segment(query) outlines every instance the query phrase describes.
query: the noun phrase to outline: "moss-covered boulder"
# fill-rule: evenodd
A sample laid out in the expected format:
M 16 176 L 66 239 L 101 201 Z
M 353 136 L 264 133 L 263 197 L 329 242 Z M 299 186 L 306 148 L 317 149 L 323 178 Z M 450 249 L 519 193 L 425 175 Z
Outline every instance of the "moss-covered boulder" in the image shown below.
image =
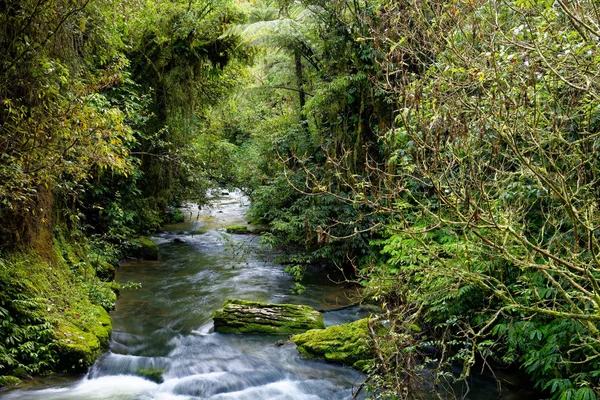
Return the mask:
M 230 226 L 226 228 L 226 232 L 232 234 L 246 234 L 250 233 L 249 229 L 245 226 Z
M 93 309 L 88 316 L 89 320 L 80 326 L 64 321 L 58 323 L 54 333 L 57 340 L 59 357 L 58 369 L 70 371 L 83 371 L 89 366 L 93 364 L 103 351 L 108 345 L 110 334 L 112 329 L 110 315 L 101 307 L 92 305 Z
M 12 376 L 0 376 L 0 388 L 5 387 L 12 386 L 17 384 L 21 382 L 21 381 L 18 377 Z
M 371 363 L 375 356 L 374 349 L 374 344 L 368 326 L 368 319 L 366 318 L 351 323 L 334 326 L 324 329 L 313 330 L 300 334 L 295 335 L 292 339 L 301 355 L 311 359 L 315 358 L 322 359 L 331 362 L 355 367 L 360 370 L 364 370 Z M 381 329 L 380 326 L 375 329 Z
M 154 382 L 160 384 L 164 382 L 163 375 L 164 371 L 162 369 L 150 368 L 142 368 L 137 371 L 138 374 L 146 379 Z
M 289 334 L 305 332 L 310 329 L 324 328 L 323 318 L 321 313 L 308 306 L 287 304 L 272 304 L 250 301 L 230 299 L 225 302 L 223 310 L 216 310 L 213 315 L 215 331 L 223 333 L 248 333 L 271 334 Z
M 143 236 L 138 238 L 130 240 L 130 244 L 128 253 L 133 257 L 140 258 L 148 260 L 158 260 L 158 248 L 156 244 L 148 237 Z

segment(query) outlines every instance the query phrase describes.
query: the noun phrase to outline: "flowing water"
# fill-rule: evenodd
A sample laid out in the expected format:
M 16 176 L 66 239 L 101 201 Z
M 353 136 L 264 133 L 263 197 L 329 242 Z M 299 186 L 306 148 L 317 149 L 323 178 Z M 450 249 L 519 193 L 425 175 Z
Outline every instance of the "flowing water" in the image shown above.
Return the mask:
M 275 341 L 286 337 L 249 335 L 225 335 L 212 332 L 212 314 L 228 297 L 271 302 L 303 304 L 326 310 L 334 310 L 349 303 L 349 292 L 335 280 L 342 280 L 317 270 L 309 271 L 306 292 L 301 295 L 289 294 L 294 282 L 276 261 L 276 254 L 260 248 L 255 235 L 230 235 L 224 232 L 224 226 L 246 225 L 244 197 L 234 193 L 217 198 L 214 208 L 200 211 L 191 206 L 184 211 L 188 217 L 186 223 L 170 226 L 167 231 L 154 238 L 159 246 L 159 261 L 131 262 L 118 269 L 116 280 L 142 283 L 141 289 L 123 291 L 112 314 L 114 330 L 109 351 L 103 355 L 84 377 L 58 377 L 31 382 L 28 388 L 4 393 L 3 399 L 224 399 L 348 399 L 364 377 L 355 370 L 317 361 L 304 360 L 298 354 L 293 343 L 275 347 Z M 340 324 L 359 318 L 362 312 L 355 307 L 341 310 L 323 312 L 326 325 Z M 485 381 L 478 383 L 472 399 L 498 398 L 495 386 Z M 162 384 L 146 377 L 150 373 L 162 374 Z

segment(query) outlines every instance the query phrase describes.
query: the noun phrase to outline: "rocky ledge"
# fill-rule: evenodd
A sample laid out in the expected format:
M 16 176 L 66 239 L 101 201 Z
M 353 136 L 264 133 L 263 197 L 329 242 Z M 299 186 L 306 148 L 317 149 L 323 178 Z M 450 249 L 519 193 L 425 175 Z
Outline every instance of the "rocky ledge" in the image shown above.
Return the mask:
M 288 304 L 273 304 L 242 300 L 230 299 L 225 302 L 223 309 L 215 311 L 213 315 L 215 332 L 224 333 L 247 333 L 270 334 L 278 335 L 300 333 L 312 329 L 321 329 L 325 327 L 321 313 L 308 306 Z

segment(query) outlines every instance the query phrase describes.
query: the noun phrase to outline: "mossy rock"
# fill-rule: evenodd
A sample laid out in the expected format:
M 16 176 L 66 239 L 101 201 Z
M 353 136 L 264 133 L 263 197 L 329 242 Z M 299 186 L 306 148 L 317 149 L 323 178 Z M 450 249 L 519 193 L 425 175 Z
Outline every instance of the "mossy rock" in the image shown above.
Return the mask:
M 159 384 L 163 383 L 164 380 L 162 374 L 163 376 L 164 371 L 162 369 L 148 368 L 138 369 L 137 374 L 149 380 Z
M 89 324 L 89 331 L 97 337 L 102 347 L 107 347 L 109 342 L 110 335 L 112 330 L 112 321 L 108 313 L 104 308 L 99 306 L 95 306 L 94 312 L 94 316 L 97 322 Z
M 81 328 L 66 321 L 59 322 L 55 331 L 55 335 L 58 346 L 59 358 L 58 369 L 69 371 L 82 371 L 94 363 L 103 351 L 108 345 L 112 327 L 110 317 L 104 308 L 94 305 L 89 314 L 90 320 Z
M 226 228 L 226 232 L 232 234 L 246 234 L 250 233 L 248 227 L 244 226 L 231 226 Z
M 10 376 L 18 378 L 21 380 L 27 379 L 31 379 L 31 375 L 27 372 L 25 368 L 21 367 L 17 367 L 10 372 Z
M 134 257 L 149 260 L 158 260 L 158 246 L 148 237 L 143 236 L 138 238 L 130 240 L 131 245 L 129 250 L 129 254 Z
M 0 387 L 10 386 L 15 385 L 21 382 L 21 381 L 18 377 L 12 376 L 8 375 L 10 376 L 0 376 Z
M 308 306 L 287 304 L 273 304 L 241 300 L 230 299 L 225 302 L 223 309 L 215 311 L 213 315 L 215 331 L 222 333 L 245 333 L 274 334 L 278 335 L 300 333 L 312 329 L 324 328 L 323 318 L 321 313 Z
M 114 264 L 107 261 L 103 259 L 98 259 L 93 265 L 97 275 L 101 280 L 105 281 L 109 281 L 113 280 L 115 275 L 116 269 Z
M 101 354 L 102 350 L 101 342 L 96 335 L 90 332 L 85 332 L 71 324 L 64 323 L 59 325 L 56 334 L 58 340 L 59 360 L 59 369 L 70 371 L 84 371 L 89 365 L 93 364 L 97 357 Z
M 313 330 L 300 334 L 295 335 L 292 339 L 301 355 L 310 359 L 322 359 L 334 363 L 351 366 L 363 371 L 371 365 L 375 356 L 374 349 L 374 344 L 368 328 L 368 319 L 366 318 L 348 324 L 344 324 L 330 327 L 326 329 Z M 376 329 L 383 329 L 379 325 Z

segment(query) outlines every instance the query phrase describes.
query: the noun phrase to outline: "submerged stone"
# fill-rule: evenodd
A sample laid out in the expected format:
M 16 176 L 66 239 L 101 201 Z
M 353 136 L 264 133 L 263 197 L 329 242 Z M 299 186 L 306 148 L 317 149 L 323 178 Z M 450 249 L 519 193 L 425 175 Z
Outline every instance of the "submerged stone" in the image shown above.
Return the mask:
M 316 358 L 339 364 L 351 366 L 364 371 L 372 362 L 375 356 L 374 343 L 368 327 L 369 319 L 365 318 L 351 323 L 334 326 L 325 329 L 311 330 L 307 332 L 293 336 L 292 340 L 296 345 L 299 352 L 304 357 L 312 359 Z M 380 326 L 375 329 L 382 329 Z
M 300 333 L 312 329 L 324 328 L 323 318 L 320 312 L 308 306 L 288 304 L 273 304 L 241 300 L 230 299 L 225 302 L 223 309 L 215 311 L 213 315 L 215 332 L 224 333 L 248 333 L 271 334 L 287 334 Z

